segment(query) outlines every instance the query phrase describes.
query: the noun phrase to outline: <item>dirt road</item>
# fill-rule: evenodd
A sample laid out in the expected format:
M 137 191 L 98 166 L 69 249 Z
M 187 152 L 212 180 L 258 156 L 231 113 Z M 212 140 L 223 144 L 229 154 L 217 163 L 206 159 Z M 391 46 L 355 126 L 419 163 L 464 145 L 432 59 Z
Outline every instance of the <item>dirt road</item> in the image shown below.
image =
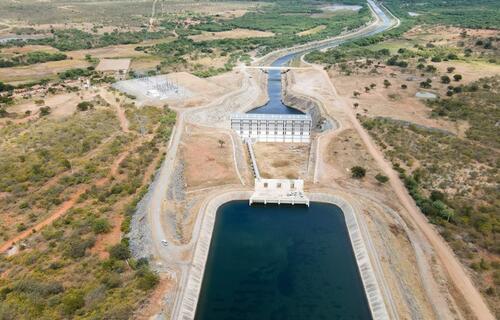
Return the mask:
M 432 246 L 443 267 L 444 267 L 452 283 L 467 302 L 470 309 L 477 319 L 495 319 L 479 292 L 472 282 L 469 276 L 462 266 L 459 261 L 450 248 L 421 212 L 409 194 L 401 181 L 397 172 L 393 170 L 391 164 L 385 160 L 383 153 L 379 150 L 367 132 L 365 131 L 360 122 L 356 117 L 352 104 L 349 98 L 344 98 L 339 96 L 334 85 L 327 74 L 321 66 L 316 66 L 319 72 L 323 73 L 325 79 L 329 84 L 334 95 L 338 97 L 338 104 L 348 116 L 350 121 L 365 145 L 366 149 L 375 160 L 380 168 L 390 179 L 390 184 L 401 203 L 409 214 L 409 217 L 414 224 L 422 233 Z

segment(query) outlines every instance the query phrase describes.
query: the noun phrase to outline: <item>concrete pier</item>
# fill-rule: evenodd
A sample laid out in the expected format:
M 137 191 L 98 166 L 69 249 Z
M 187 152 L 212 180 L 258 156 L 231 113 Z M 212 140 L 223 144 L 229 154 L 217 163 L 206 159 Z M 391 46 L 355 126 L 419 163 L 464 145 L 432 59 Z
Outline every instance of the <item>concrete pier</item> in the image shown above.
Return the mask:
M 291 205 L 300 204 L 304 204 L 309 206 L 309 198 L 305 195 L 303 190 L 304 182 L 302 179 L 255 179 L 255 190 L 249 200 L 250 206 L 254 203 L 273 204 L 293 204 Z

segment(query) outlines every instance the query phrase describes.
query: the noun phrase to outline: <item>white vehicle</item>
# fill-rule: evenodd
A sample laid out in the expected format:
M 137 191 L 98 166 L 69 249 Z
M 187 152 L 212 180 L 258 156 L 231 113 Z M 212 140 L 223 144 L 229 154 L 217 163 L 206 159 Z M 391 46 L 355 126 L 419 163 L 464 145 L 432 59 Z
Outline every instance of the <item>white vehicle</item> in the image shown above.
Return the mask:
M 169 245 L 168 244 L 168 242 L 164 239 L 160 241 L 162 242 L 161 243 L 165 246 Z

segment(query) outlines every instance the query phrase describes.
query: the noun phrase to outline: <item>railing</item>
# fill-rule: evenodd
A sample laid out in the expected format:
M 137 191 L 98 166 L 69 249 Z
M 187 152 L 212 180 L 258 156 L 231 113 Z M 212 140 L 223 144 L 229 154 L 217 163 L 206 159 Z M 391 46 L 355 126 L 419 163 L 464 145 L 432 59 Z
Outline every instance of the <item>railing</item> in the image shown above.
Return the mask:
M 261 179 L 260 173 L 258 168 L 256 158 L 253 149 L 251 139 L 247 139 L 246 142 L 248 148 L 252 163 L 252 165 L 254 173 L 256 179 Z

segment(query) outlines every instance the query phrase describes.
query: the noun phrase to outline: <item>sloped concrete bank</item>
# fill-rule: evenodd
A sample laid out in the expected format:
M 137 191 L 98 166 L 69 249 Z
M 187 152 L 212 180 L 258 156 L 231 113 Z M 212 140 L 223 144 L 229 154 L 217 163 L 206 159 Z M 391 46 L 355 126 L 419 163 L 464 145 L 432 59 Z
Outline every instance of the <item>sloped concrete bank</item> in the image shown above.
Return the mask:
M 186 281 L 181 287 L 177 301 L 172 314 L 172 319 L 186 320 L 195 319 L 196 309 L 200 293 L 207 260 L 218 208 L 225 203 L 237 200 L 248 200 L 252 192 L 248 191 L 225 192 L 217 196 L 210 200 L 205 207 L 200 210 L 201 227 L 196 245 L 192 262 L 187 277 Z M 363 234 L 358 223 L 357 214 L 358 214 L 348 202 L 339 196 L 331 194 L 321 193 L 312 193 L 308 195 L 311 201 L 327 203 L 338 206 L 342 211 L 344 215 L 355 258 L 373 319 L 378 320 L 390 319 L 387 310 L 384 297 L 381 292 L 370 258 L 364 238 L 369 237 L 369 234 Z M 370 254 L 376 254 L 375 251 Z
M 282 99 L 284 104 L 291 107 L 299 110 L 311 116 L 313 125 L 313 129 L 317 128 L 318 124 L 320 124 L 322 120 L 321 110 L 318 101 L 315 101 L 312 97 L 308 97 L 299 95 L 291 90 L 290 89 L 293 82 L 292 76 L 288 71 L 282 78 L 283 85 L 282 86 Z

